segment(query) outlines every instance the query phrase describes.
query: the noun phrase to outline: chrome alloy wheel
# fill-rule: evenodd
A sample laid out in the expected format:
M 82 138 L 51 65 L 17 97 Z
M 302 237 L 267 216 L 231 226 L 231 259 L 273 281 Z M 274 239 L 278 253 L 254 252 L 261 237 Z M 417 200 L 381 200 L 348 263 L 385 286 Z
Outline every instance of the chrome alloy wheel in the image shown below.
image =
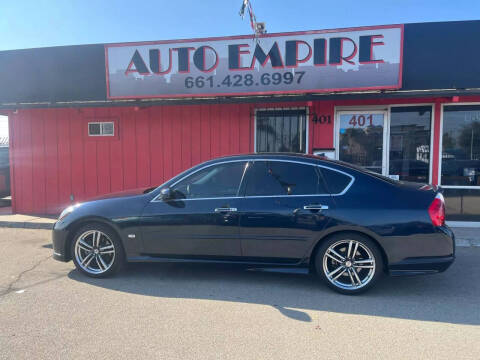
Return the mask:
M 77 239 L 75 245 L 75 253 L 76 261 L 83 270 L 91 274 L 102 274 L 111 268 L 115 259 L 115 248 L 111 239 L 103 232 L 96 230 L 90 230 L 81 234 Z
M 347 290 L 354 290 L 359 289 L 365 286 L 371 281 L 375 274 L 375 267 L 376 269 L 375 259 L 370 249 L 360 242 L 355 240 L 344 239 L 334 243 L 327 249 L 323 257 L 323 270 L 328 280 L 337 287 Z

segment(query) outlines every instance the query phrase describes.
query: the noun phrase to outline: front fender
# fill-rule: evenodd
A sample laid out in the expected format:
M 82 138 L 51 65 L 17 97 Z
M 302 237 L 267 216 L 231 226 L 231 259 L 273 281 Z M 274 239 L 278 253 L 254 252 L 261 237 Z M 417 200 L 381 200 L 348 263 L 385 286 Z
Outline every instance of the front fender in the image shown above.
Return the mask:
M 139 228 L 139 216 L 145 205 L 145 201 L 148 201 L 148 197 L 140 196 L 139 197 L 121 198 L 95 201 L 91 202 L 83 203 L 72 212 L 57 222 L 54 226 L 54 231 L 65 233 L 66 241 L 66 246 L 69 246 L 73 237 L 80 227 L 88 223 L 95 222 L 108 226 L 117 233 L 123 245 L 127 257 L 142 251 L 142 245 L 141 232 Z

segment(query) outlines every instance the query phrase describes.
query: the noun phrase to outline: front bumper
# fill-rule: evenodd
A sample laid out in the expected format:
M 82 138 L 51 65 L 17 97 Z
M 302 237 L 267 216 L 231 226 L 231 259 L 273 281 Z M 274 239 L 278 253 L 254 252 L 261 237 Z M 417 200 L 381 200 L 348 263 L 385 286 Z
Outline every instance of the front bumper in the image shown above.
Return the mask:
M 52 233 L 53 253 L 53 259 L 60 261 L 67 262 L 71 260 L 70 251 L 68 244 L 68 233 L 66 230 L 57 228 L 57 222 L 54 226 Z

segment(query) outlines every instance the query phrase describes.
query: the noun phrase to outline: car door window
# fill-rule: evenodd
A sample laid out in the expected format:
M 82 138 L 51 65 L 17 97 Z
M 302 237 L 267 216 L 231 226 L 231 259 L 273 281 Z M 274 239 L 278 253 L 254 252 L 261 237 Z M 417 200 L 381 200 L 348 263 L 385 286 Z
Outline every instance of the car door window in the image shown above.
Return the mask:
M 289 162 L 273 161 L 255 161 L 254 165 L 249 172 L 246 188 L 246 196 L 262 196 L 285 195 L 304 195 L 326 193 L 322 188 L 316 166 Z
M 182 180 L 172 187 L 176 199 L 196 199 L 203 198 L 232 197 L 237 196 L 238 191 L 247 162 L 231 162 L 210 166 L 198 171 Z
M 352 178 L 349 176 L 334 170 L 328 169 L 323 167 L 319 169 L 326 183 L 326 186 L 331 194 L 334 195 L 342 193 L 352 181 Z

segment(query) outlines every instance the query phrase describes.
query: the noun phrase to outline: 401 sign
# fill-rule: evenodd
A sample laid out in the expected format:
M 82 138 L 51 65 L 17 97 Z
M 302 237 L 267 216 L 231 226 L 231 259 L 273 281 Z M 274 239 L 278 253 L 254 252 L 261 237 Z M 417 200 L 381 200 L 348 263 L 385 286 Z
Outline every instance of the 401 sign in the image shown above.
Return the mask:
M 312 113 L 312 122 L 316 124 L 331 124 L 331 115 L 318 115 L 314 113 L 313 115 Z

